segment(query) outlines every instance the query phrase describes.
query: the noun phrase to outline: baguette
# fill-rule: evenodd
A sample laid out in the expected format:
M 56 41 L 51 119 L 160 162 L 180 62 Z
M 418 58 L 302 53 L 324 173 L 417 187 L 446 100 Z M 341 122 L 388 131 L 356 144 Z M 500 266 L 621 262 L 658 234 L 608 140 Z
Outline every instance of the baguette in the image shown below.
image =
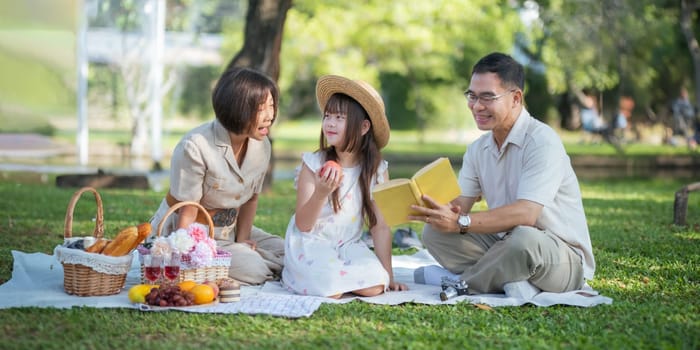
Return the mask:
M 136 226 L 129 226 L 129 227 L 122 229 L 111 243 L 106 246 L 102 252 L 102 254 L 110 256 L 122 256 L 127 254 L 131 252 L 131 247 L 133 242 L 137 240 L 139 235 L 138 230 Z
M 110 243 L 110 240 L 102 238 L 98 238 L 92 245 L 85 249 L 86 252 L 93 253 L 101 253 L 106 246 Z
M 132 251 L 138 247 L 138 245 L 142 243 L 151 232 L 152 231 L 152 227 L 150 223 L 146 222 L 146 223 L 139 224 L 137 227 L 138 235 L 137 239 L 135 240 L 130 248 L 130 251 Z

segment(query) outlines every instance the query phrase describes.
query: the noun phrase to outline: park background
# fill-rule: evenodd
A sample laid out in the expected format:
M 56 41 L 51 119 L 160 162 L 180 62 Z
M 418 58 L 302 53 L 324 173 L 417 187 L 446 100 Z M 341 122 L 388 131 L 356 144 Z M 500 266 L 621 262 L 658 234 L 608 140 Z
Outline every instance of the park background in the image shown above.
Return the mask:
M 626 139 L 632 144 L 663 146 L 669 144 L 672 119 L 669 106 L 682 86 L 688 88 L 696 102 L 700 72 L 700 52 L 697 41 L 697 1 L 603 1 L 587 0 L 565 1 L 364 1 L 347 3 L 334 1 L 244 1 L 190 0 L 141 0 L 137 1 L 69 0 L 61 1 L 4 2 L 0 38 L 0 131 L 7 133 L 37 132 L 63 142 L 53 150 L 56 155 L 78 157 L 64 162 L 86 165 L 100 160 L 84 156 L 126 153 L 137 160 L 145 157 L 154 160 L 138 166 L 145 169 L 157 163 L 167 168 L 167 156 L 179 136 L 190 128 L 212 118 L 209 93 L 217 77 L 227 66 L 246 65 L 262 70 L 278 81 L 282 91 L 280 114 L 271 136 L 307 121 L 319 120 L 313 87 L 319 75 L 338 74 L 369 81 L 381 91 L 394 134 L 408 133 L 419 143 L 435 141 L 465 145 L 478 134 L 462 93 L 467 86 L 471 67 L 482 55 L 495 50 L 510 53 L 527 67 L 526 104 L 532 114 L 558 130 L 575 152 L 581 128 L 579 114 L 582 92 L 593 94 L 600 101 L 602 115 L 612 124 L 621 97 L 628 96 L 635 102 Z
M 283 234 L 295 200 L 290 174 L 301 152 L 316 148 L 320 124 L 314 93 L 315 80 L 323 74 L 339 74 L 369 81 L 379 89 L 386 102 L 393 135 L 384 155 L 390 160 L 393 177 L 406 176 L 438 156 L 448 155 L 457 167 L 465 148 L 478 134 L 462 93 L 468 84 L 470 67 L 483 55 L 495 50 L 510 53 L 527 67 L 526 100 L 529 111 L 559 131 L 579 175 L 598 266 L 593 287 L 614 299 L 613 305 L 588 309 L 527 307 L 484 310 L 466 305 L 438 307 L 415 305 L 384 307 L 355 303 L 322 307 L 312 318 L 293 321 L 264 316 L 234 315 L 144 314 L 130 310 L 75 309 L 65 310 L 27 308 L 0 310 L 0 324 L 7 335 L 3 348 L 112 348 L 116 347 L 191 348 L 197 346 L 244 348 L 370 348 L 379 345 L 390 348 L 699 348 L 700 340 L 697 293 L 700 282 L 700 197 L 690 194 L 687 226 L 673 225 L 674 191 L 698 179 L 698 152 L 669 145 L 670 105 L 681 85 L 690 89 L 692 101 L 699 101 L 700 54 L 698 47 L 698 0 L 453 1 L 127 0 L 46 1 L 0 2 L 0 138 L 7 137 L 1 151 L 0 208 L 0 282 L 10 279 L 12 268 L 11 250 L 49 253 L 61 241 L 66 205 L 74 189 L 54 186 L 58 173 L 93 173 L 98 170 L 167 175 L 168 155 L 181 135 L 194 126 L 212 119 L 209 94 L 216 78 L 228 65 L 248 65 L 266 72 L 277 80 L 282 90 L 279 119 L 272 128 L 276 180 L 261 200 L 258 226 Z M 622 154 L 601 140 L 583 143 L 578 114 L 580 92 L 593 92 L 602 103 L 605 117 L 611 121 L 621 96 L 631 96 L 636 102 Z M 100 189 L 105 203 L 107 233 L 148 219 L 164 194 L 162 186 L 150 189 Z M 162 57 L 153 48 L 161 29 L 163 37 Z M 90 219 L 84 219 L 75 229 L 90 232 Z M 91 217 L 90 201 L 77 211 Z

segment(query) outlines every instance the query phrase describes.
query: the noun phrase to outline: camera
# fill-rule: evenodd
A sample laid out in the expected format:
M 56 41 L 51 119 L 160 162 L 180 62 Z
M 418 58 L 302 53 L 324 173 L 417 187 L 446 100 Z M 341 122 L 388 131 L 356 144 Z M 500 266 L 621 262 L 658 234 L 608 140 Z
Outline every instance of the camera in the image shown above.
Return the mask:
M 444 275 L 441 279 L 441 286 L 442 290 L 440 296 L 441 301 L 445 301 L 456 296 L 467 295 L 468 293 L 468 286 L 466 282 L 460 279 L 461 280 L 452 279 Z

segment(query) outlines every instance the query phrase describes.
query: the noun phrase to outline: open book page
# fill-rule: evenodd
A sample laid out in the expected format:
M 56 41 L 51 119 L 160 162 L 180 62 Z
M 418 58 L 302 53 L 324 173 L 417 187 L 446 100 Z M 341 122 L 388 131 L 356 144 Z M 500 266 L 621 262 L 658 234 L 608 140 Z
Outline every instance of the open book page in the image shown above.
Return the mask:
M 410 205 L 414 204 L 424 206 L 420 192 L 413 181 L 408 179 L 393 179 L 384 183 L 376 185 L 373 190 L 373 197 L 386 222 L 390 226 L 394 226 L 408 221 L 407 216 L 415 214 L 410 209 Z
M 440 158 L 417 171 L 411 179 L 394 179 L 375 186 L 373 190 L 373 197 L 387 224 L 393 226 L 408 222 L 408 215 L 418 215 L 409 209 L 411 204 L 426 206 L 421 198 L 422 194 L 427 194 L 440 203 L 446 204 L 459 196 L 461 192 L 456 176 L 448 158 Z
M 447 204 L 462 194 L 458 183 L 456 175 L 448 158 L 443 157 L 436 160 L 417 171 L 412 178 L 422 194 L 426 194 L 432 198 L 437 202 L 441 204 Z

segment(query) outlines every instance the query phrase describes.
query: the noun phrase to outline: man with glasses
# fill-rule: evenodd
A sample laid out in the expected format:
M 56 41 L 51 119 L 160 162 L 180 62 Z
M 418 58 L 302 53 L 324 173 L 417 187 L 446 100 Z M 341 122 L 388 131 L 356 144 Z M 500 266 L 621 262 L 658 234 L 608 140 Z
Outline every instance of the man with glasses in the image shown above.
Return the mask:
M 562 292 L 580 289 L 594 274 L 595 264 L 578 181 L 560 138 L 553 129 L 531 116 L 525 108 L 524 97 L 524 68 L 510 56 L 500 53 L 493 53 L 484 57 L 473 67 L 470 85 L 465 95 L 478 128 L 487 132 L 469 146 L 464 156 L 459 178 L 462 195 L 447 205 L 440 205 L 426 195 L 424 199 L 429 207 L 411 207 L 422 214 L 409 218 L 424 221 L 423 240 L 428 250 L 444 269 L 420 269 L 416 271 L 416 283 L 434 283 L 443 276 L 463 279 L 467 284 L 469 294 L 490 293 L 509 293 L 532 296 L 540 291 Z M 483 195 L 489 210 L 472 211 L 473 205 Z

